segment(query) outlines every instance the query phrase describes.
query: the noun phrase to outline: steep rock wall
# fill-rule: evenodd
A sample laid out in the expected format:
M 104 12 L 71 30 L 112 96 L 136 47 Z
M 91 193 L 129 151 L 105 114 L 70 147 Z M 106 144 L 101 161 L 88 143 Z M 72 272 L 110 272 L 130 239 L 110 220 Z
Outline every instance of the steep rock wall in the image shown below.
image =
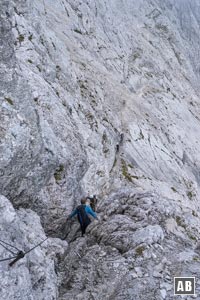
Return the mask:
M 70 243 L 60 265 L 59 299 L 138 299 L 154 299 L 173 298 L 171 278 L 176 274 L 197 275 L 199 227 L 199 204 L 200 162 L 199 150 L 200 110 L 198 80 L 198 51 L 193 51 L 199 45 L 199 3 L 195 0 L 190 4 L 186 1 L 147 1 L 143 0 L 135 1 L 126 0 L 104 1 L 9 1 L 3 0 L 0 6 L 1 14 L 1 98 L 0 149 L 2 154 L 0 162 L 0 192 L 12 202 L 15 208 L 33 209 L 41 218 L 41 222 L 47 234 L 61 235 L 59 231 L 67 215 L 82 195 L 96 193 L 101 200 L 98 207 L 102 220 L 90 226 L 88 238 L 74 240 L 78 224 L 71 222 L 66 229 Z M 119 289 L 119 283 L 123 277 L 125 282 Z M 115 261 L 110 268 L 109 260 Z M 86 275 L 92 270 L 92 277 Z M 157 273 L 153 273 L 154 266 Z

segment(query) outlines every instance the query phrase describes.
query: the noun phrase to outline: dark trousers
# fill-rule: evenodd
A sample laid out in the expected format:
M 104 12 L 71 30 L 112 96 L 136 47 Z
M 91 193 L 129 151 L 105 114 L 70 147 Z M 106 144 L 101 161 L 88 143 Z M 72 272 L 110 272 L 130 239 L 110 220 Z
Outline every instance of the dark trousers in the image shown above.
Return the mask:
M 86 226 L 81 226 L 82 237 L 84 235 L 87 227 L 88 226 L 84 227 Z
M 87 223 L 83 224 L 80 223 L 81 230 L 82 234 L 82 237 L 84 235 L 87 227 L 87 226 L 92 222 L 88 219 Z

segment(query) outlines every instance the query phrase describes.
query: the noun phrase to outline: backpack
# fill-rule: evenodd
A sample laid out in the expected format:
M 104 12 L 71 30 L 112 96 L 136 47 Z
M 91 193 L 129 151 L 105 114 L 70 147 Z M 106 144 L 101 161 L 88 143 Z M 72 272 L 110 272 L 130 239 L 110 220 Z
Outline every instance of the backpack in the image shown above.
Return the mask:
M 90 218 L 88 216 L 85 210 L 86 205 L 81 205 L 77 207 L 77 214 L 78 220 L 82 228 L 83 227 L 87 227 L 91 222 Z
M 96 208 L 97 202 L 98 201 L 95 194 L 93 197 L 88 197 L 86 198 L 90 200 L 90 206 L 95 213 L 96 210 Z

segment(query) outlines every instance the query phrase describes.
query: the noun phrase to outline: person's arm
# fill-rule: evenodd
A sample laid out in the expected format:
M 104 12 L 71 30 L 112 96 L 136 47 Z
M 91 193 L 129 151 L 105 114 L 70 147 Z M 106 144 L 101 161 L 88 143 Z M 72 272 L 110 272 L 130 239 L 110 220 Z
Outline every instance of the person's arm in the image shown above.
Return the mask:
M 86 209 L 85 207 L 86 213 L 87 213 L 91 215 L 96 219 L 98 219 L 97 214 L 93 211 L 91 207 L 86 205 Z
M 77 209 L 76 209 L 73 211 L 72 212 L 69 216 L 69 218 L 70 218 L 74 217 L 77 213 Z

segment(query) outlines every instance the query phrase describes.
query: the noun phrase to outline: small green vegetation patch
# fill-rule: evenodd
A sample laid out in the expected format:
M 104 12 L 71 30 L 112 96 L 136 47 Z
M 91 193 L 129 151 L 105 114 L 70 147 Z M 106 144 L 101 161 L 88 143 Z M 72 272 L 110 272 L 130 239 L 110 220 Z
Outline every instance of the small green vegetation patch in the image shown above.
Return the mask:
M 186 228 L 186 226 L 180 216 L 176 216 L 176 221 L 177 225 L 183 227 L 185 230 Z
M 145 247 L 144 246 L 141 246 L 137 247 L 135 251 L 137 256 L 142 256 L 145 249 Z
M 188 198 L 191 200 L 193 200 L 193 196 L 195 196 L 192 191 L 188 191 L 187 194 Z
M 5 100 L 11 105 L 13 105 L 14 104 L 12 99 L 8 97 L 4 97 Z
M 56 170 L 54 174 L 54 177 L 57 183 L 59 181 L 62 179 L 62 174 L 64 170 L 64 166 L 62 165 L 61 164 L 57 170 Z
M 197 241 L 197 239 L 193 234 L 189 233 L 187 233 L 189 238 L 193 240 L 193 241 Z
M 18 39 L 18 40 L 20 43 L 24 41 L 24 36 L 21 34 L 20 34 L 17 39 Z
M 200 261 L 200 260 L 196 255 L 194 258 L 193 256 L 193 261 Z
M 122 159 L 121 158 L 122 173 L 125 178 L 129 181 L 132 182 L 132 177 L 128 171 L 128 168 L 125 161 Z

